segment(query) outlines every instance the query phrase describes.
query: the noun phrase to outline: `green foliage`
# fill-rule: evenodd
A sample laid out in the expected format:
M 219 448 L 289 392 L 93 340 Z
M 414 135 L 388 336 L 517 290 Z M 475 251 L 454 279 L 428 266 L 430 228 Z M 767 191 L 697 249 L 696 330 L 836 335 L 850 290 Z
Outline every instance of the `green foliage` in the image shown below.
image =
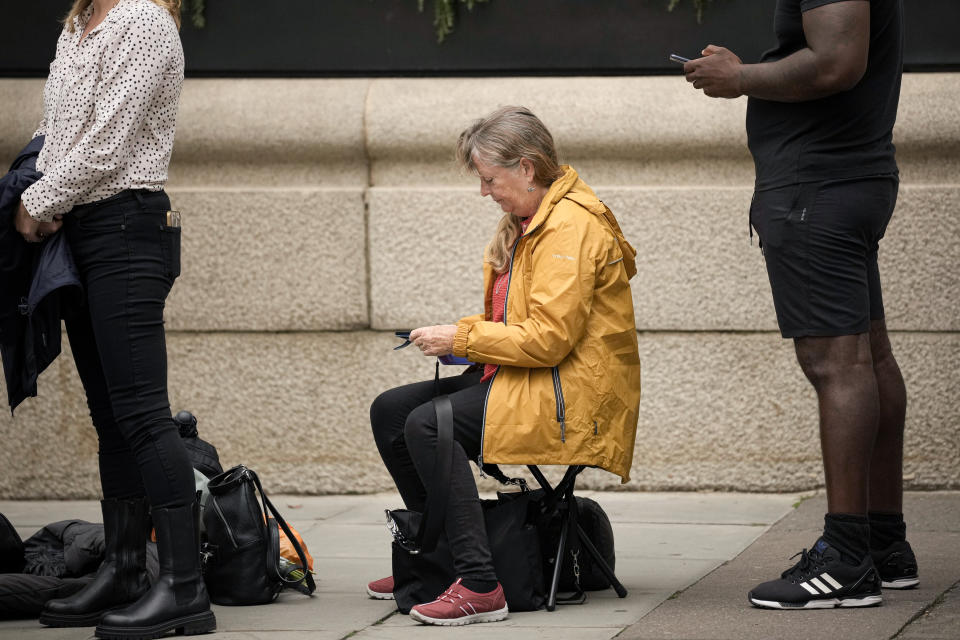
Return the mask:
M 437 36 L 438 43 L 442 43 L 445 39 L 455 28 L 457 4 L 466 5 L 467 10 L 472 10 L 475 5 L 489 0 L 432 0 L 434 9 L 434 18 L 433 22 Z M 181 11 L 185 19 L 189 19 L 190 24 L 196 28 L 205 28 L 205 0 L 182 0 Z M 702 22 L 703 14 L 706 8 L 714 0 L 691 0 L 696 10 L 698 22 Z M 668 0 L 667 10 L 671 11 L 679 5 L 683 0 Z M 421 14 L 424 10 L 425 0 L 418 0 L 418 9 Z
M 446 36 L 452 33 L 455 25 L 456 7 L 458 0 L 433 0 L 434 10 L 434 20 L 433 22 L 438 39 L 438 43 L 442 43 Z M 488 0 L 459 0 L 459 4 L 465 4 L 468 10 L 472 10 L 475 5 L 481 2 L 485 2 Z M 424 9 L 424 0 L 418 0 L 418 10 L 422 13 Z
M 702 22 L 703 14 L 708 5 L 713 1 L 711 0 L 692 0 L 697 13 L 697 19 L 698 23 Z M 681 0 L 670 0 L 666 10 L 671 11 L 680 4 Z
M 185 17 L 189 15 L 189 20 L 193 27 L 202 29 L 205 25 L 205 0 L 182 0 L 181 9 L 182 15 Z

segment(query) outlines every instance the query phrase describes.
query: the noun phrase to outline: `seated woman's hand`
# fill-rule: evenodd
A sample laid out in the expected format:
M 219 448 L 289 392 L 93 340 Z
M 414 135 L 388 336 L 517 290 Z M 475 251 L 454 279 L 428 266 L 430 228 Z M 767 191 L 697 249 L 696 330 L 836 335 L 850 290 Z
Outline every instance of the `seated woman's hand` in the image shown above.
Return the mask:
M 436 325 L 416 329 L 411 331 L 409 339 L 427 356 L 439 356 L 448 355 L 453 353 L 453 343 L 457 329 L 457 325 Z

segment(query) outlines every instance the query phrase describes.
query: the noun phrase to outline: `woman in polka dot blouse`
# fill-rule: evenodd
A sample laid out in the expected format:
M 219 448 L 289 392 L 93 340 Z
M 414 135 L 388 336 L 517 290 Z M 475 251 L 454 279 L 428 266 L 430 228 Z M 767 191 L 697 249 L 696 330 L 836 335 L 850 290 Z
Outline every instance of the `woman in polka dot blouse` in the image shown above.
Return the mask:
M 192 635 L 212 631 L 217 626 L 200 572 L 198 514 L 192 467 L 169 410 L 163 304 L 180 270 L 180 234 L 178 214 L 168 213 L 171 203 L 163 190 L 172 149 L 184 63 L 178 31 L 180 0 L 76 0 L 67 17 L 44 90 L 44 116 L 35 136 L 46 136 L 36 167 L 44 176 L 23 193 L 16 228 L 29 242 L 42 242 L 52 233 L 65 233 L 84 286 L 84 304 L 65 318 L 70 344 L 99 440 L 99 457 L 106 556 L 94 580 L 76 595 L 48 602 L 39 621 L 50 626 L 94 626 L 99 638 L 158 638 L 171 630 Z M 151 588 L 145 572 L 145 542 L 152 521 L 157 536 L 160 576 Z

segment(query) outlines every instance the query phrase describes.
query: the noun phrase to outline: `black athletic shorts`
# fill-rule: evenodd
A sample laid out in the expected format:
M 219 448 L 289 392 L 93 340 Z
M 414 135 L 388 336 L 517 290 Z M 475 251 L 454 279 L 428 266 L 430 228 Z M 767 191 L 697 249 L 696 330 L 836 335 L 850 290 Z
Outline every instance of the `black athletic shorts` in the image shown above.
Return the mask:
M 884 318 L 880 280 L 877 261 L 878 243 L 883 236 L 895 206 L 899 183 L 898 175 L 893 174 L 848 180 L 798 184 L 785 187 L 755 192 L 750 211 L 750 223 L 758 233 L 771 285 L 778 324 L 784 338 L 851 335 L 868 332 L 871 320 Z

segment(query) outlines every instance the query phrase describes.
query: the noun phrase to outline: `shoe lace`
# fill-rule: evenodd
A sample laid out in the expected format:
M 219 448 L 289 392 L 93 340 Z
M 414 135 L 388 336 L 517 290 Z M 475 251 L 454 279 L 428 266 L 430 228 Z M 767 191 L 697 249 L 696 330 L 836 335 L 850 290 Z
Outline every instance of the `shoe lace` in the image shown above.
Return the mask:
M 447 602 L 451 604 L 455 604 L 455 599 L 462 600 L 464 596 L 456 589 L 456 585 L 450 587 L 447 591 L 440 595 L 436 600 L 439 601 Z
M 790 558 L 791 560 L 800 555 L 800 560 L 792 567 L 781 574 L 781 578 L 795 582 L 803 579 L 810 574 L 818 570 L 822 565 L 822 554 L 815 550 L 808 551 L 805 547 L 801 552 L 799 552 Z

